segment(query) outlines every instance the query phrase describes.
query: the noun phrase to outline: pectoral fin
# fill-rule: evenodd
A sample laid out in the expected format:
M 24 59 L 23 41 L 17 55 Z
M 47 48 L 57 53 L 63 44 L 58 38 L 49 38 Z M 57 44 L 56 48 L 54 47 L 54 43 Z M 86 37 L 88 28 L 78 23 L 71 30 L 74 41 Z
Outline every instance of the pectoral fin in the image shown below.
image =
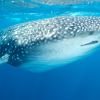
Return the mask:
M 98 43 L 100 41 L 96 40 L 95 41 L 91 41 L 91 42 L 80 45 L 83 46 L 92 45 Z

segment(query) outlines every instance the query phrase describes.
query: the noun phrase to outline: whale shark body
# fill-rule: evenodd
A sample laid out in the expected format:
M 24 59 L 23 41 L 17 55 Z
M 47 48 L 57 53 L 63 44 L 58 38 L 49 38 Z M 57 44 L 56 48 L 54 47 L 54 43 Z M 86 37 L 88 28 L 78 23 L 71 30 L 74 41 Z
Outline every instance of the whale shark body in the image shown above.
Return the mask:
M 90 51 L 100 45 L 100 17 L 86 16 L 60 16 L 58 17 L 57 17 L 45 19 L 34 21 L 24 23 L 9 27 L 1 32 L 0 41 L 0 59 L 1 63 L 4 62 L 5 62 L 15 67 L 22 68 L 33 71 L 39 72 L 49 70 L 68 63 L 72 62 L 86 54 L 90 53 Z

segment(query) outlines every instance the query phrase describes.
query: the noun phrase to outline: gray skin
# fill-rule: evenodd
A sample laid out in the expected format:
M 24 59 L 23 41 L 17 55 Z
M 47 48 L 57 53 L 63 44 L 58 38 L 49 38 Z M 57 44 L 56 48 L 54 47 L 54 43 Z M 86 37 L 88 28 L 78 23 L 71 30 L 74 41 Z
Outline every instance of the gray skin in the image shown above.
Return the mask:
M 29 57 L 33 55 L 33 59 L 34 61 L 38 59 L 41 54 L 45 52 L 39 51 L 41 49 L 37 49 L 42 45 L 43 46 L 45 46 L 45 44 L 54 43 L 58 41 L 61 41 L 65 39 L 73 39 L 77 37 L 85 37 L 95 35 L 100 32 L 100 17 L 84 16 L 77 16 L 73 17 L 67 16 L 60 16 L 58 17 L 57 17 L 41 20 L 24 23 L 13 26 L 1 32 L 0 39 L 0 55 L 1 59 L 4 55 L 6 55 L 7 53 L 8 57 L 7 63 L 17 67 L 22 65 L 25 63 L 30 62 L 29 59 L 30 61 Z M 88 41 L 91 43 L 85 43 L 80 45 L 80 46 L 84 46 L 91 45 L 97 43 L 98 43 L 99 40 L 94 40 L 92 41 Z

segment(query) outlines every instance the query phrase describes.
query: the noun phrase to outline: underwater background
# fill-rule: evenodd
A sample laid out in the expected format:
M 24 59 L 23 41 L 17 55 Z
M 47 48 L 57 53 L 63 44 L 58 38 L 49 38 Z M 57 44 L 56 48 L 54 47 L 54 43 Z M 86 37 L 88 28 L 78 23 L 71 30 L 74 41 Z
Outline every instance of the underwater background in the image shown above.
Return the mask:
M 32 72 L 13 67 L 9 65 L 5 64 L 1 64 L 0 67 L 0 100 L 100 100 L 100 47 L 98 47 L 94 52 L 76 61 L 66 65 L 46 72 L 36 73 L 32 73 Z M 46 1 L 40 0 L 0 0 L 0 30 L 1 30 L 13 25 L 29 21 L 34 20 L 49 18 L 56 16 L 64 15 L 75 16 L 83 16 L 87 15 L 88 16 L 100 16 L 100 4 L 99 0 L 58 0 L 58 2 L 53 2 L 56 0 L 43 0 Z

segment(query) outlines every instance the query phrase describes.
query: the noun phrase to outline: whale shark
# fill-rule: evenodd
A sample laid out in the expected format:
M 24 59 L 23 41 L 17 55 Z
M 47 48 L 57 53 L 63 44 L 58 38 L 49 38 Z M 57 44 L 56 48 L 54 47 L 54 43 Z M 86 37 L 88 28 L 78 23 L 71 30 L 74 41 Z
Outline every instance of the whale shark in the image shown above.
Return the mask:
M 72 62 L 76 60 L 77 60 L 85 55 L 89 54 L 91 51 L 100 45 L 100 17 L 90 16 L 58 16 L 56 17 L 50 18 L 37 20 L 35 21 L 27 22 L 8 27 L 8 28 L 1 31 L 0 34 L 0 63 L 6 63 L 12 65 L 13 67 L 20 68 L 34 72 L 41 72 L 56 68 L 61 66 Z

